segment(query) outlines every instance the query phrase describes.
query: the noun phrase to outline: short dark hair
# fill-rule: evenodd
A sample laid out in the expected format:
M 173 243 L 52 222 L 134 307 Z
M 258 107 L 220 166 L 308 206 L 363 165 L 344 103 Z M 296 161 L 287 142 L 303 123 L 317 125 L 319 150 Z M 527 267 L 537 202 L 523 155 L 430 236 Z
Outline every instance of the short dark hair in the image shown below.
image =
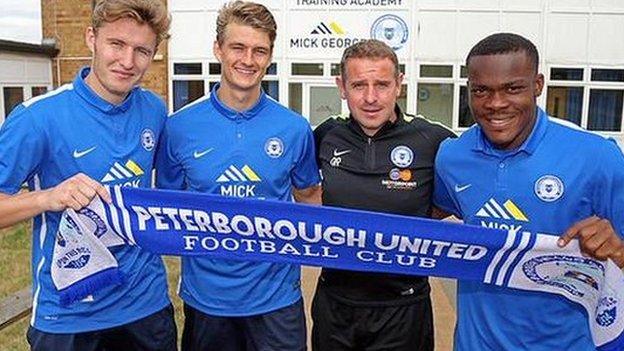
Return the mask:
M 531 41 L 517 34 L 511 33 L 497 33 L 490 35 L 478 42 L 470 51 L 466 59 L 466 66 L 468 67 L 471 59 L 475 56 L 482 56 L 520 52 L 525 52 L 531 62 L 536 73 L 538 72 L 539 55 L 536 47 Z
M 371 59 L 375 60 L 380 59 L 389 59 L 393 64 L 395 72 L 394 73 L 396 79 L 399 76 L 400 70 L 397 56 L 393 49 L 383 42 L 375 39 L 364 39 L 366 40 L 361 40 L 350 46 L 344 50 L 340 65 L 342 79 L 347 79 L 346 74 L 346 66 L 348 60 L 357 58 L 362 59 Z

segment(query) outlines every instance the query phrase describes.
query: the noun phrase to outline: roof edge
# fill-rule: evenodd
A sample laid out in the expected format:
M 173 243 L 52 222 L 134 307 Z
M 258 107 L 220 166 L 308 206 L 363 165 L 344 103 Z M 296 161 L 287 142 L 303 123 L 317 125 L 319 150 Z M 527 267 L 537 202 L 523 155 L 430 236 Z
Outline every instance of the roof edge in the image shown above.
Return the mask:
M 50 57 L 55 57 L 59 53 L 59 49 L 57 49 L 55 44 L 35 44 L 15 41 L 0 39 L 0 51 L 5 51 L 26 53 L 30 53 L 44 55 Z

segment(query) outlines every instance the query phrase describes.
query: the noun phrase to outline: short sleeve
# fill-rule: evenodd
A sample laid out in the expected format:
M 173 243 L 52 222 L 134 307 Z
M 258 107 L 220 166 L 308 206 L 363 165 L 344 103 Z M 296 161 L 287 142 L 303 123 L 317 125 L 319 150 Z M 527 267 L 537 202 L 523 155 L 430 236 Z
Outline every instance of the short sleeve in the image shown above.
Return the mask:
M 602 160 L 594 163 L 599 169 L 594 179 L 592 195 L 592 203 L 596 215 L 602 218 L 609 219 L 612 224 L 621 237 L 624 237 L 624 155 L 616 143 L 607 141 L 605 147 L 595 154 Z
M 291 181 L 293 186 L 297 189 L 305 189 L 319 184 L 320 182 L 319 172 L 316 159 L 315 144 L 312 131 L 309 126 L 306 125 L 301 138 L 301 145 L 298 157 L 291 172 Z
M 319 169 L 321 168 L 320 153 L 322 143 L 325 136 L 335 125 L 335 120 L 330 117 L 316 127 L 313 133 L 314 139 L 317 166 Z
M 452 197 L 453 192 L 449 191 L 449 185 L 448 187 L 449 180 L 444 176 L 447 174 L 446 169 L 448 167 L 443 156 L 443 150 L 444 144 L 442 144 L 439 149 L 435 160 L 434 169 L 434 186 L 433 199 L 434 205 L 443 210 L 454 215 L 459 218 L 463 218 L 463 215 L 460 211 L 460 209 L 456 202 L 456 199 Z
M 180 163 L 175 155 L 175 149 L 170 136 L 170 126 L 171 118 L 169 118 L 165 124 L 160 139 L 156 154 L 155 168 L 156 170 L 156 187 L 164 189 L 184 190 L 186 188 L 185 183 L 185 176 L 181 162 Z
M 32 115 L 31 111 L 20 105 L 8 117 L 0 129 L 0 192 L 7 194 L 12 194 L 17 193 L 24 182 L 31 180 L 38 171 L 45 156 L 47 141 L 46 135 L 35 119 L 37 116 Z

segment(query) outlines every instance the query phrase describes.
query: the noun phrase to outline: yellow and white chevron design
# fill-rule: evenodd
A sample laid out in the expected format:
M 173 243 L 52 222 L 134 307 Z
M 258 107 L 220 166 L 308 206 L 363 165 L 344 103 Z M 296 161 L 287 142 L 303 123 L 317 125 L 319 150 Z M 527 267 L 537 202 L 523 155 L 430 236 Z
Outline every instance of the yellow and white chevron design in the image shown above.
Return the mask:
M 226 182 L 260 182 L 261 179 L 253 169 L 247 165 L 245 165 L 239 169 L 235 165 L 230 165 L 219 177 L 216 181 L 221 183 Z
M 100 180 L 104 183 L 113 181 L 118 180 L 122 180 L 141 176 L 145 173 L 140 166 L 132 160 L 129 160 L 123 165 L 116 161 L 107 174 Z
M 476 216 L 481 217 L 493 218 L 506 219 L 514 219 L 520 221 L 528 222 L 529 221 L 527 217 L 518 206 L 514 204 L 511 200 L 508 200 L 501 206 L 494 198 L 490 198 L 484 205 L 476 214 Z
M 327 25 L 323 22 L 322 22 L 316 27 L 312 30 L 311 34 L 324 34 L 329 35 L 327 34 L 343 35 L 346 33 L 344 30 L 337 22 L 333 21 Z

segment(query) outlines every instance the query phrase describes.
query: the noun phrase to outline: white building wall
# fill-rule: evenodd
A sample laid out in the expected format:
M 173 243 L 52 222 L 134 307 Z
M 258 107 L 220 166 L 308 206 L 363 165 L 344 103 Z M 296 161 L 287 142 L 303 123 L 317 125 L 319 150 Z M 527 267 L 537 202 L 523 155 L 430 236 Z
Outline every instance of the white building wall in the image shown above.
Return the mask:
M 48 90 L 52 88 L 52 74 L 51 61 L 49 58 L 38 55 L 9 52 L 4 52 L 0 51 L 0 125 L 4 120 L 6 115 L 5 106 L 5 88 L 22 88 L 23 99 L 26 100 L 33 96 L 33 88 L 44 88 Z
M 331 64 L 339 62 L 345 43 L 383 32 L 372 28 L 375 21 L 384 16 L 395 15 L 407 25 L 407 41 L 401 44 L 397 37 L 401 32 L 400 25 L 396 25 L 393 40 L 401 63 L 405 64 L 407 94 L 404 103 L 408 112 L 431 111 L 425 107 L 432 94 L 452 94 L 439 100 L 451 103 L 452 116 L 440 118 L 459 132 L 465 128 L 460 120 L 461 107 L 459 103 L 463 87 L 466 83 L 460 72 L 469 49 L 479 40 L 491 33 L 505 31 L 521 34 L 535 43 L 540 53 L 540 70 L 545 74 L 547 86 L 583 88 L 580 125 L 588 127 L 591 89 L 624 91 L 624 82 L 600 82 L 591 80 L 592 68 L 624 69 L 624 1 L 620 0 L 396 0 L 275 0 L 261 2 L 271 9 L 278 23 L 278 32 L 274 55 L 278 73 L 268 78 L 279 82 L 279 100 L 286 105 L 294 103 L 290 93 L 299 89 L 291 84 L 301 83 L 301 111 L 304 116 L 311 114 L 309 108 L 317 103 L 311 96 L 314 86 L 332 86 Z M 212 54 L 217 12 L 225 1 L 184 0 L 170 0 L 169 4 L 173 19 L 172 35 L 169 50 L 171 80 L 204 80 L 206 93 L 211 81 L 218 80 L 218 74 L 209 74 L 207 65 L 217 61 Z M 574 68 L 582 70 L 582 79 L 575 81 L 558 81 L 550 77 L 550 68 Z M 322 75 L 296 75 L 291 72 L 292 63 L 320 63 L 324 69 Z M 201 75 L 176 74 L 173 69 L 175 63 L 200 62 L 205 67 Z M 452 67 L 452 76 L 421 76 L 421 65 L 447 65 Z M 548 106 L 547 89 L 537 102 L 544 107 Z M 604 133 L 623 139 L 621 124 L 618 130 Z M 316 28 L 323 25 L 330 30 L 314 34 Z M 445 85 L 440 89 L 435 88 L 440 84 Z

